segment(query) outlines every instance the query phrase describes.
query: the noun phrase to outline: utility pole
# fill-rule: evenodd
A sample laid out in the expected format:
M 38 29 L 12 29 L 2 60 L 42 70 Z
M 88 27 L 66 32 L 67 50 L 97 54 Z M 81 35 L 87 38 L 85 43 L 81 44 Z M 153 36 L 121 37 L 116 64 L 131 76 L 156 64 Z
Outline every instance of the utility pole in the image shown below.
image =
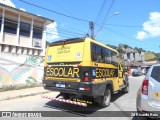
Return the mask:
M 94 41 L 94 24 L 91 20 L 91 22 L 89 22 L 89 24 L 91 32 L 91 37 Z

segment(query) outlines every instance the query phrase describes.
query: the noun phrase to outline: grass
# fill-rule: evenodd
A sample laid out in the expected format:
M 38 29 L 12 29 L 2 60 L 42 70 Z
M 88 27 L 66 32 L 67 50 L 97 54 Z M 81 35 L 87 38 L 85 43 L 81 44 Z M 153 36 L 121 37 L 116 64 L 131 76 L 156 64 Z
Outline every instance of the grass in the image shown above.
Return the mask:
M 145 60 L 149 60 L 155 58 L 156 57 L 155 54 L 154 54 L 151 52 L 146 52 L 145 55 Z
M 42 84 L 40 83 L 32 83 L 34 84 L 21 85 L 9 86 L 5 86 L 1 88 L 0 87 L 0 92 L 8 91 L 17 90 L 29 88 L 38 87 L 42 86 Z

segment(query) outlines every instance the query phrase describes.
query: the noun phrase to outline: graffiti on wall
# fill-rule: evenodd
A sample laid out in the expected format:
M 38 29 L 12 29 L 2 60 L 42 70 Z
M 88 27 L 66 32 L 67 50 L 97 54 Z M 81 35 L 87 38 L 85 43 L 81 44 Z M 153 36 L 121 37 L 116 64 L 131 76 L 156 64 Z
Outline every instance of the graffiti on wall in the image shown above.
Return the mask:
M 12 60 L 2 59 L 0 59 L 0 84 L 1 86 L 6 85 L 26 84 L 30 84 L 35 83 L 42 82 L 43 74 L 43 65 L 44 59 L 43 57 L 31 56 L 21 56 L 21 57 L 18 62 L 18 59 L 15 59 L 14 61 L 14 56 Z

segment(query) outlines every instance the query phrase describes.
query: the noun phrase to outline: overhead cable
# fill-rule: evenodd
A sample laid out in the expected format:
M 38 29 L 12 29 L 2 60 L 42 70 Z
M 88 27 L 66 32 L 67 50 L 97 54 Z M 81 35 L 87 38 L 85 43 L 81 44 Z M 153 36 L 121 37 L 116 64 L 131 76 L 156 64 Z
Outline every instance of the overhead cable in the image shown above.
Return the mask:
M 43 7 L 30 3 L 23 0 L 18 0 L 20 1 L 27 4 L 41 9 L 51 12 L 55 13 L 59 15 L 73 19 L 85 22 L 89 22 L 89 20 L 87 20 L 75 17 L 64 14 L 56 11 L 54 11 L 50 9 Z

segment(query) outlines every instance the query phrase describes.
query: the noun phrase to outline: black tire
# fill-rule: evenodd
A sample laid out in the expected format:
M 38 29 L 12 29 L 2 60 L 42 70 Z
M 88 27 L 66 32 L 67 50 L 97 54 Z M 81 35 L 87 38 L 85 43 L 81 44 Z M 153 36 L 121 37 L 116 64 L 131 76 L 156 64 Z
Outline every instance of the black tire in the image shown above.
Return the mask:
M 104 95 L 105 96 L 101 96 L 101 102 L 98 104 L 102 107 L 108 107 L 110 105 L 111 97 L 111 93 L 110 89 L 106 88 Z
M 127 82 L 126 81 L 125 86 L 122 90 L 123 93 L 129 93 L 129 82 Z

